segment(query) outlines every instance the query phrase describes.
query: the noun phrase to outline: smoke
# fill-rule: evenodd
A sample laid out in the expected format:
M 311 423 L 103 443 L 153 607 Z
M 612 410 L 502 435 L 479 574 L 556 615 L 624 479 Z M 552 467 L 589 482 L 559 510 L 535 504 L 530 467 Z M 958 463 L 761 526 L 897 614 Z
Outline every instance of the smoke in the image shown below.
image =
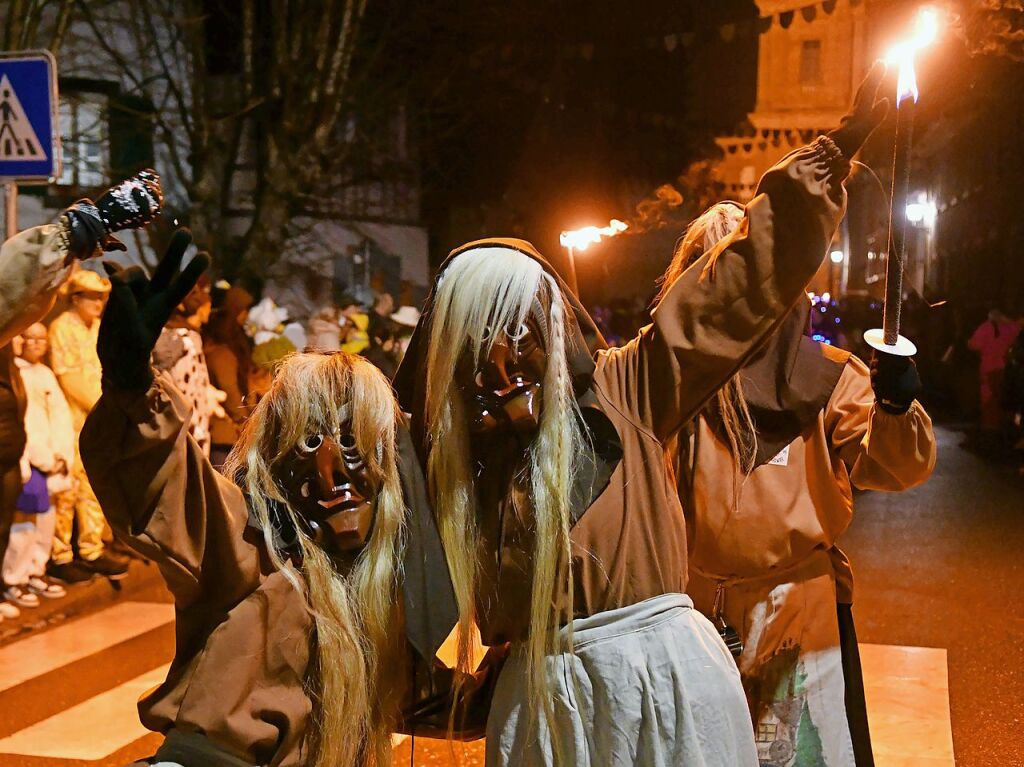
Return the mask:
M 669 214 L 683 204 L 684 198 L 682 193 L 671 183 L 666 183 L 656 188 L 651 196 L 637 204 L 635 217 L 629 223 L 629 230 L 631 234 L 639 234 L 660 228 L 670 223 Z

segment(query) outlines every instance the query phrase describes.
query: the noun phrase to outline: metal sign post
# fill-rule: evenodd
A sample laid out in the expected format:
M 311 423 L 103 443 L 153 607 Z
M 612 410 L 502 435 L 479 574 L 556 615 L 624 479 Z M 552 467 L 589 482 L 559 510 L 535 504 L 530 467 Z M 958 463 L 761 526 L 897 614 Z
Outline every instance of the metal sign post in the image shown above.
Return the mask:
M 5 208 L 5 239 L 9 239 L 18 233 L 17 214 L 17 183 L 12 180 L 3 180 Z
M 47 51 L 20 51 L 16 52 L 0 52 L 0 177 L 4 187 L 5 230 L 7 239 L 17 233 L 17 192 L 19 183 L 50 183 L 60 172 L 60 145 L 58 111 L 57 68 L 53 55 Z

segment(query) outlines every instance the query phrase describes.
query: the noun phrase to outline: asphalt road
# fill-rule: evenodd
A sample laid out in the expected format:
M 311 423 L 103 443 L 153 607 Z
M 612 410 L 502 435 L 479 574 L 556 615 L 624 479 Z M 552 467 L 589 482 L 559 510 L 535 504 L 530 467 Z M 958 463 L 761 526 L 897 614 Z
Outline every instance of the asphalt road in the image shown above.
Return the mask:
M 860 642 L 947 648 L 954 748 L 958 767 L 1016 767 L 1024 764 L 1024 739 L 1020 736 L 1024 713 L 1024 480 L 1006 454 L 987 460 L 963 448 L 964 434 L 938 427 L 939 457 L 935 473 L 925 486 L 903 494 L 868 493 L 858 498 L 854 520 L 843 542 L 855 571 L 855 612 Z
M 1024 591 L 1024 480 L 1010 464 L 985 460 L 959 446 L 964 436 L 950 429 L 939 428 L 940 455 L 936 473 L 924 487 L 901 495 L 865 494 L 858 498 L 854 521 L 843 543 L 855 567 L 858 638 L 867 643 L 947 648 L 954 746 L 959 767 L 1024 767 L 1024 617 L 1021 613 Z M 164 624 L 95 654 L 22 683 L 0 694 L 0 738 L 25 727 L 56 710 L 72 707 L 104 690 L 167 662 L 173 650 L 172 624 Z M 62 760 L 0 755 L 0 767 L 119 767 L 154 750 L 159 737 L 150 735 L 129 743 L 107 758 L 95 761 Z M 397 746 L 394 765 L 452 765 L 450 745 L 417 739 L 414 754 L 410 740 Z M 481 744 L 455 745 L 454 752 L 466 766 L 483 765 Z M 131 595 L 136 601 L 161 601 L 159 594 L 150 591 Z

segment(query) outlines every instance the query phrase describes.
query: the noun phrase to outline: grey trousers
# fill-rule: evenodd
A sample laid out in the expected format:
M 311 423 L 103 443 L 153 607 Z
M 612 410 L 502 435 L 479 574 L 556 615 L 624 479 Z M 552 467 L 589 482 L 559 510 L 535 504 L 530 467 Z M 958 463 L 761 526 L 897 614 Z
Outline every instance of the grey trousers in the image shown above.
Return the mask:
M 572 622 L 574 652 L 549 656 L 547 669 L 554 709 L 553 721 L 532 717 L 527 696 L 525 652 L 517 646 L 503 669 L 496 688 L 488 722 L 486 754 L 487 767 L 510 765 L 603 767 L 635 765 L 646 767 L 758 767 L 751 721 L 736 665 L 712 624 L 692 606 L 690 598 L 683 594 L 669 594 Z

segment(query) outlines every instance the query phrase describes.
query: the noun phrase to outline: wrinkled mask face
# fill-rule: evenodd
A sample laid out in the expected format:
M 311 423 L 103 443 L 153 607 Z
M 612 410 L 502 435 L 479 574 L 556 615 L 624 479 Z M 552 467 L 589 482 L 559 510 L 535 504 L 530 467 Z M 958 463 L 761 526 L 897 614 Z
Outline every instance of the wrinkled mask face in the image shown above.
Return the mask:
M 456 377 L 470 415 L 470 431 L 477 434 L 506 431 L 528 434 L 537 431 L 542 403 L 542 383 L 547 362 L 541 330 L 535 318 L 531 317 L 513 333 L 503 331 L 475 365 L 468 349 L 457 366 Z
M 375 501 L 380 488 L 370 473 L 365 457 L 360 453 L 349 421 L 344 421 L 337 432 L 318 431 L 310 434 L 278 463 L 278 480 L 292 509 L 301 517 L 314 541 L 331 554 L 357 553 L 365 546 L 371 533 L 375 514 Z

